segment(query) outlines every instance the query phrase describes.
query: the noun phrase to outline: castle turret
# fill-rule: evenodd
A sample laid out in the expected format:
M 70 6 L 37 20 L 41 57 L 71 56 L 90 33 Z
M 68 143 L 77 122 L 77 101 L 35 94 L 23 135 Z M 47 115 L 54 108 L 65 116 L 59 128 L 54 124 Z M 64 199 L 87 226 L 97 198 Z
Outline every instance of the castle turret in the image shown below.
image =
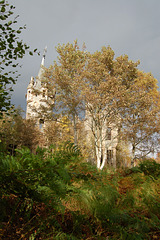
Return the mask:
M 40 68 L 37 78 L 34 81 L 34 78 L 32 76 L 30 82 L 27 88 L 27 92 L 26 99 L 27 97 L 27 102 L 26 119 L 33 119 L 37 122 L 36 123 L 38 127 L 39 125 L 40 129 L 45 122 L 47 118 L 47 115 L 51 113 L 51 106 L 54 102 L 54 99 L 51 99 L 48 95 L 48 90 L 45 83 L 44 82 L 44 67 L 45 59 L 47 48 L 45 48 L 44 51 Z

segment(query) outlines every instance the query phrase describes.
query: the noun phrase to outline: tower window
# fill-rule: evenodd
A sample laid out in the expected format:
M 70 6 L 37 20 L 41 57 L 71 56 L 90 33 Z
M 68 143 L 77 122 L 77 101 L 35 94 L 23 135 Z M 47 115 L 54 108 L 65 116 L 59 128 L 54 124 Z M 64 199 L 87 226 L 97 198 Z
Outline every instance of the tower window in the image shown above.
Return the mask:
M 107 140 L 111 140 L 111 129 L 112 128 L 108 127 L 106 133 L 106 138 Z
M 44 119 L 40 119 L 39 122 L 39 128 L 41 129 L 42 128 L 44 123 Z
M 45 90 L 43 90 L 42 96 L 45 97 Z
M 108 163 L 112 160 L 113 156 L 113 150 L 107 150 L 107 161 Z

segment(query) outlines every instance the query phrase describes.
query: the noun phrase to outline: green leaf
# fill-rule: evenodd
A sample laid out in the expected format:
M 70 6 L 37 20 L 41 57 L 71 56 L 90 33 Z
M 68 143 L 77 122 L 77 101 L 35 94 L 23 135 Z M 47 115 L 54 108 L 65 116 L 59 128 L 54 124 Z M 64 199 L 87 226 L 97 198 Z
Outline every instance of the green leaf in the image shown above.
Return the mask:
M 8 24 L 9 27 L 12 23 L 12 21 L 9 21 Z
M 5 16 L 1 15 L 0 18 L 1 20 L 5 20 L 7 18 Z
M 5 7 L 3 6 L 2 5 L 1 12 L 5 12 Z

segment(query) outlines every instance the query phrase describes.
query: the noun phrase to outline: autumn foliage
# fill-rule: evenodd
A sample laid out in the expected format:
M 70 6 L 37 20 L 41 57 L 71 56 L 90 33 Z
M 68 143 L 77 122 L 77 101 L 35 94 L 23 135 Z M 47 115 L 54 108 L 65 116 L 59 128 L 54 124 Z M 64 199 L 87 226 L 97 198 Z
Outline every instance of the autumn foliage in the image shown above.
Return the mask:
M 1 214 L 0 235 L 1 239 L 87 239 L 136 239 L 160 239 L 159 229 L 160 217 L 159 213 L 160 203 L 159 199 L 160 195 L 160 187 L 159 183 L 160 173 L 160 166 L 153 161 L 147 160 L 134 168 L 115 172 L 113 169 L 104 169 L 100 171 L 94 166 L 85 162 L 81 155 L 80 150 L 71 143 L 67 143 L 57 149 L 37 149 L 37 155 L 32 154 L 28 149 L 18 150 L 15 157 L 1 155 L 0 176 L 0 208 Z
M 58 59 L 48 69 L 44 68 L 43 84 L 47 89 L 47 96 L 55 101 L 49 107 L 54 109 L 48 113 L 43 111 L 47 119 L 47 123 L 44 128 L 40 130 L 33 119 L 24 120 L 18 110 L 10 111 L 10 92 L 13 87 L 7 87 L 16 82 L 17 76 L 16 68 L 19 64 L 17 60 L 23 58 L 26 51 L 33 55 L 28 46 L 20 40 L 18 36 L 25 27 L 15 28 L 17 22 L 16 18 L 12 19 L 14 12 L 14 6 L 3 0 L 0 3 L 1 34 L 0 39 L 0 54 L 2 59 L 0 69 L 0 205 L 0 239 L 47 240 L 51 239 L 58 240 L 76 240 L 80 239 L 93 240 L 114 239 L 127 240 L 151 240 L 160 239 L 160 164 L 153 159 L 145 157 L 149 154 L 154 154 L 159 151 L 160 133 L 160 100 L 157 81 L 151 73 L 146 73 L 138 69 L 139 61 L 135 62 L 129 59 L 127 55 L 122 55 L 115 58 L 115 54 L 111 47 L 103 47 L 98 51 L 91 53 L 86 50 L 85 43 L 80 50 L 77 39 L 73 44 L 69 43 L 57 46 Z M 110 159 L 107 159 L 107 152 L 110 151 L 111 143 L 108 138 L 113 130 L 114 134 L 114 158 L 110 153 Z
M 97 167 L 101 169 L 105 166 L 107 161 L 106 157 L 109 146 L 107 139 L 107 128 L 116 129 L 117 133 L 115 138 L 119 146 L 126 142 L 131 148 L 132 167 L 135 163 L 135 159 L 144 157 L 148 154 L 158 152 L 159 134 L 159 123 L 160 101 L 157 81 L 151 73 L 145 73 L 138 69 L 139 61 L 135 62 L 129 59 L 127 55 L 122 55 L 116 58 L 114 52 L 109 45 L 108 47 L 103 46 L 100 51 L 92 53 L 88 52 L 83 44 L 82 51 L 75 40 L 74 43 L 69 43 L 60 45 L 56 48 L 58 55 L 57 61 L 47 69 L 45 69 L 45 75 L 46 83 L 51 88 L 56 88 L 54 112 L 56 110 L 62 116 L 67 116 L 72 124 L 73 134 L 75 144 L 80 143 L 78 136 L 78 131 L 77 127 L 79 122 L 84 122 L 84 129 L 87 126 L 91 134 L 88 144 L 92 145 L 92 151 L 96 160 Z M 117 163 L 115 159 L 110 164 L 116 167 Z

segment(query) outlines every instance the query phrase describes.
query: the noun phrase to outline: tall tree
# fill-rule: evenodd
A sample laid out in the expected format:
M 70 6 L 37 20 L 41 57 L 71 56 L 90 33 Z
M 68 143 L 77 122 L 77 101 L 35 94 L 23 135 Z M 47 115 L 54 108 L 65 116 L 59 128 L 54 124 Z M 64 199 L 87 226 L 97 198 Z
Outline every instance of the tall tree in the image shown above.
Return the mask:
M 115 78 L 112 73 L 113 71 L 113 62 L 114 54 L 113 50 L 109 47 L 102 47 L 101 51 L 98 51 L 92 54 L 88 54 L 88 63 L 86 69 L 84 73 L 85 77 L 85 84 L 83 90 L 83 94 L 85 101 L 86 105 L 86 124 L 88 125 L 89 131 L 91 130 L 94 141 L 95 151 L 97 163 L 97 167 L 101 169 L 103 168 L 106 162 L 107 158 L 107 151 L 111 146 L 116 145 L 116 129 L 118 122 L 118 117 L 117 112 L 115 112 L 116 101 L 119 99 L 120 95 L 119 89 L 118 78 Z M 114 129 L 114 136 L 111 140 L 109 136 L 108 137 L 109 131 L 108 133 L 109 128 L 112 133 Z M 116 166 L 115 158 L 112 158 L 113 162 L 111 163 Z
M 74 141 L 77 145 L 77 123 L 80 111 L 80 105 L 82 105 L 81 92 L 82 74 L 84 70 L 86 63 L 86 57 L 85 48 L 80 50 L 76 40 L 74 43 L 72 44 L 69 43 L 61 45 L 59 44 L 56 49 L 58 54 L 59 54 L 58 59 L 58 63 L 56 62 L 47 70 L 45 76 L 51 84 L 49 85 L 56 88 L 55 104 L 55 108 L 62 116 L 67 115 L 73 123 L 74 133 Z
M 0 18 L 1 22 L 0 27 L 0 116 L 2 116 L 2 111 L 5 111 L 9 109 L 11 104 L 10 101 L 10 94 L 13 90 L 11 86 L 11 84 L 15 84 L 18 76 L 17 73 L 17 68 L 18 64 L 17 60 L 23 57 L 26 51 L 27 49 L 32 56 L 33 52 L 29 51 L 29 46 L 28 46 L 20 39 L 19 38 L 19 34 L 20 36 L 22 30 L 25 29 L 25 25 L 24 27 L 17 27 L 19 28 L 13 27 L 17 24 L 17 20 L 18 16 L 14 17 L 14 11 L 15 7 L 7 2 L 6 0 L 2 0 L 1 2 L 0 0 Z
M 113 67 L 112 75 L 117 79 L 119 79 L 118 84 L 119 91 L 120 93 L 120 101 L 115 101 L 116 105 L 115 108 L 116 114 L 119 117 L 118 132 L 117 140 L 118 142 L 116 150 L 118 156 L 119 154 L 122 155 L 122 149 L 123 148 L 119 147 L 124 145 L 124 142 L 128 147 L 129 143 L 126 143 L 127 140 L 125 135 L 124 134 L 123 128 L 124 124 L 127 120 L 128 114 L 126 110 L 128 102 L 128 100 L 126 96 L 130 96 L 129 90 L 130 86 L 132 86 L 138 74 L 138 68 L 137 68 L 140 62 L 139 61 L 135 62 L 129 59 L 127 55 L 123 55 L 119 56 L 114 60 Z
M 138 70 L 139 61 L 135 62 L 129 60 L 127 54 L 116 58 L 114 65 L 114 69 L 113 73 L 115 77 L 119 78 L 121 88 L 124 89 L 120 104 L 117 105 L 118 113 L 119 111 L 120 121 L 118 138 L 121 142 L 121 138 L 128 140 L 131 147 L 132 157 L 132 167 L 134 164 L 134 159 L 138 157 L 142 157 L 154 151 L 158 144 L 157 144 L 159 137 L 159 116 L 160 110 L 159 93 L 157 84 L 157 80 L 149 73 L 145 73 Z
M 56 88 L 55 107 L 61 115 L 68 115 L 74 126 L 74 140 L 77 145 L 77 118 L 82 114 L 82 109 L 85 110 L 86 116 L 85 126 L 87 131 L 90 131 L 94 143 L 97 166 L 101 170 L 104 166 L 107 159 L 107 151 L 112 148 L 117 146 L 125 138 L 132 147 L 133 160 L 137 155 L 138 151 L 146 154 L 152 151 L 159 139 L 159 94 L 156 81 L 151 74 L 144 73 L 138 70 L 139 61 L 135 62 L 129 60 L 127 55 L 121 56 L 114 59 L 114 51 L 109 47 L 102 47 L 101 51 L 98 51 L 92 54 L 79 49 L 76 40 L 74 44 L 58 45 L 57 49 L 58 55 L 58 62 L 45 71 L 45 76 L 50 89 Z M 116 167 L 116 158 L 112 158 L 111 164 Z M 109 136 L 112 130 L 113 138 L 109 140 Z
M 124 134 L 129 141 L 131 145 L 132 153 L 132 165 L 134 165 L 135 158 L 145 156 L 150 153 L 154 153 L 157 146 L 157 142 L 160 137 L 160 123 L 159 119 L 160 115 L 160 97 L 157 84 L 157 80 L 149 73 L 145 73 L 139 70 L 137 76 L 126 92 L 125 99 L 126 102 L 125 111 L 123 122 L 123 127 L 122 129 Z

